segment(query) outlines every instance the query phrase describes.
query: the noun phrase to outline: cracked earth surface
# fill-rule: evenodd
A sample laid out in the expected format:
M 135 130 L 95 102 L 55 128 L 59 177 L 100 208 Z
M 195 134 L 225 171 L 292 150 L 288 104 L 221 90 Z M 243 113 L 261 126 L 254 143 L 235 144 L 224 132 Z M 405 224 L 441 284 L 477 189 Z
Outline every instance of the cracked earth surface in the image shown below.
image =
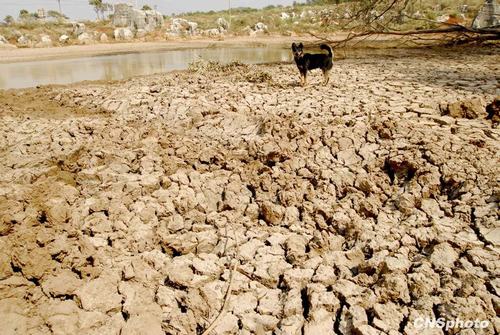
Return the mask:
M 413 320 L 422 317 L 491 321 L 486 329 L 462 330 L 460 334 L 494 334 L 500 331 L 499 196 L 499 130 L 484 110 L 499 93 L 500 56 L 497 49 L 472 52 L 429 52 L 401 57 L 377 56 L 335 62 L 329 87 L 318 86 L 322 76 L 313 73 L 308 87 L 299 87 L 295 65 L 232 66 L 203 72 L 178 72 L 109 83 L 86 83 L 67 86 L 1 92 L 0 121 L 0 323 L 1 334 L 201 334 L 221 311 L 230 280 L 232 284 L 226 307 L 211 334 L 444 334 L 440 329 L 417 330 Z M 447 105 L 458 101 L 467 103 L 467 113 L 457 114 Z

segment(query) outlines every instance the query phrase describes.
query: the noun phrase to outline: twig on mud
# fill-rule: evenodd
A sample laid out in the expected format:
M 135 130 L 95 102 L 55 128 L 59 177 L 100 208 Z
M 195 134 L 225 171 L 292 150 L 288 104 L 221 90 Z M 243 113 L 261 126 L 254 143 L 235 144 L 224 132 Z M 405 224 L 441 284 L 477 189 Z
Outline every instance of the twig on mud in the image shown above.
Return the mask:
M 216 326 L 219 321 L 226 311 L 232 291 L 233 282 L 234 274 L 238 269 L 239 247 L 239 243 L 234 229 L 232 229 L 233 233 L 233 236 L 235 240 L 236 253 L 231 260 L 234 264 L 230 271 L 230 275 L 229 284 L 224 298 L 224 302 L 222 307 L 219 313 L 215 319 L 211 323 L 207 329 L 201 335 L 209 335 L 213 330 Z M 227 242 L 228 236 L 226 232 L 226 244 L 227 246 Z M 227 232 L 227 222 L 226 224 L 226 230 Z

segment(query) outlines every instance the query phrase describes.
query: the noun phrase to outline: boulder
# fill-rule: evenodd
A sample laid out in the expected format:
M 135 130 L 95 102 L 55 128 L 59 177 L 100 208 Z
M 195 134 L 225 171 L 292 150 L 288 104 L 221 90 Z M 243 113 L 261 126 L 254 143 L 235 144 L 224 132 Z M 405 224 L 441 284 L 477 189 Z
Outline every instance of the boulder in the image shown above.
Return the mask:
M 136 38 L 142 38 L 146 36 L 147 35 L 147 31 L 144 29 L 138 29 L 136 32 Z
M 219 31 L 225 31 L 229 29 L 229 23 L 223 18 L 218 18 L 216 22 L 218 27 Z
M 100 41 L 103 42 L 108 42 L 108 38 L 107 34 L 103 33 L 102 33 L 99 38 Z
M 73 24 L 73 28 L 72 33 L 74 36 L 78 36 L 82 34 L 86 31 L 86 27 L 84 23 L 76 22 L 74 23 Z
M 222 34 L 220 30 L 216 28 L 212 28 L 212 29 L 205 30 L 201 32 L 202 35 L 212 37 L 216 37 L 221 35 Z
M 129 26 L 130 28 L 139 30 L 140 29 L 145 30 L 147 25 L 146 18 L 146 14 L 144 11 L 136 9 L 132 9 L 130 12 L 131 23 Z
M 256 34 L 255 30 L 254 30 L 249 26 L 248 26 L 243 29 L 243 32 L 249 36 L 253 37 L 257 35 Z
M 146 17 L 146 25 L 145 29 L 148 31 L 152 31 L 160 28 L 164 25 L 164 21 L 163 14 L 157 11 L 153 10 L 147 10 L 149 11 L 145 11 Z
M 191 22 L 181 18 L 174 18 L 170 27 L 170 32 L 174 35 L 195 35 L 197 31 L 198 25 L 196 22 Z
M 93 39 L 91 35 L 87 33 L 83 33 L 78 36 L 78 40 L 80 44 L 89 44 L 93 42 Z
M 496 1 L 492 0 L 486 0 L 483 6 L 474 20 L 471 28 L 478 29 L 488 28 L 500 26 L 500 5 Z
M 50 36 L 46 35 L 41 35 L 40 38 L 40 42 L 39 42 L 34 46 L 38 48 L 51 47 L 53 44 L 51 39 Z
M 450 15 L 440 15 L 442 16 L 438 16 L 436 19 L 437 22 L 444 23 L 448 22 L 450 19 Z
M 249 36 L 250 36 L 254 37 L 258 35 L 262 35 L 266 33 L 268 33 L 268 26 L 261 22 L 259 22 L 252 27 L 248 26 L 243 29 L 244 32 Z
M 126 28 L 118 28 L 114 30 L 114 36 L 115 40 L 132 40 L 134 36 L 133 32 L 130 29 Z
M 4 36 L 0 35 L 0 48 L 16 48 L 16 46 L 11 44 L 6 40 Z
M 257 33 L 267 33 L 268 31 L 268 26 L 261 22 L 259 22 L 255 24 L 254 29 Z
M 17 43 L 21 46 L 27 46 L 32 42 L 25 36 L 24 35 L 20 36 L 17 40 Z
M 192 35 L 196 34 L 198 27 L 198 23 L 190 21 L 188 22 L 189 26 L 189 33 Z
M 162 27 L 164 23 L 163 15 L 159 12 L 154 10 L 146 10 L 146 11 L 133 8 L 131 5 L 125 4 L 118 4 L 114 6 L 113 22 L 112 22 L 113 26 L 119 28 L 129 28 L 133 30 L 139 29 L 143 29 L 149 32 Z
M 282 21 L 283 20 L 288 20 L 290 19 L 290 15 L 284 12 L 282 12 L 280 17 Z
M 69 36 L 64 34 L 60 36 L 59 41 L 59 42 L 64 44 L 68 42 L 69 38 Z

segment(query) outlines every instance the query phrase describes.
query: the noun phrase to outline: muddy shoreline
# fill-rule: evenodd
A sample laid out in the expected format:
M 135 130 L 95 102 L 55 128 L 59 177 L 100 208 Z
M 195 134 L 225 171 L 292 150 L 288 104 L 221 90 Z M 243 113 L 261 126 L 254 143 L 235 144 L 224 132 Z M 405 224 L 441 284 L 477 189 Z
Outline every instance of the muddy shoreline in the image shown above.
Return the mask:
M 219 40 L 198 38 L 194 39 L 176 39 L 164 41 L 146 42 L 131 42 L 127 43 L 121 42 L 105 44 L 105 43 L 86 45 L 76 45 L 60 47 L 36 48 L 0 49 L 0 64 L 19 62 L 35 61 L 98 56 L 142 52 L 149 52 L 174 50 L 210 48 L 234 48 L 257 47 L 276 47 L 289 48 L 292 42 L 302 41 L 307 46 L 317 46 L 321 41 L 309 35 L 303 36 L 272 36 L 254 37 L 248 37 L 238 36 L 228 37 Z M 356 49 L 370 49 L 381 50 L 389 48 L 400 49 L 402 44 L 392 36 L 375 36 L 357 43 L 354 48 L 348 48 L 345 50 Z M 335 41 L 341 40 L 347 37 L 349 33 L 339 32 L 329 36 L 330 40 Z M 495 48 L 499 48 L 496 44 L 491 46 Z M 432 42 L 427 45 L 432 47 Z
M 242 37 L 226 38 L 225 40 L 199 39 L 156 42 L 113 43 L 109 44 L 77 45 L 73 46 L 42 48 L 0 49 L 0 63 L 7 63 L 58 59 L 69 58 L 90 57 L 94 56 L 120 54 L 139 52 L 148 52 L 172 50 L 209 48 L 231 48 L 259 46 L 281 46 L 286 47 L 299 38 L 285 37 L 272 37 L 248 38 Z M 312 42 L 314 40 L 309 37 L 299 39 Z
M 489 49 L 447 52 L 427 50 L 425 54 L 383 55 L 346 59 L 334 65 L 329 86 L 320 86 L 321 74 L 312 73 L 308 87 L 300 87 L 296 68 L 293 64 L 210 66 L 113 82 L 94 82 L 34 89 L 0 91 L 0 235 L 0 328 L 4 334 L 200 334 L 217 316 L 227 299 L 227 307 L 215 326 L 213 334 L 422 334 L 414 323 L 419 317 L 490 321 L 478 334 L 498 334 L 500 229 L 498 225 L 500 131 L 497 124 L 486 118 L 485 108 L 499 93 L 500 52 Z M 464 102 L 467 108 L 453 108 L 456 101 Z

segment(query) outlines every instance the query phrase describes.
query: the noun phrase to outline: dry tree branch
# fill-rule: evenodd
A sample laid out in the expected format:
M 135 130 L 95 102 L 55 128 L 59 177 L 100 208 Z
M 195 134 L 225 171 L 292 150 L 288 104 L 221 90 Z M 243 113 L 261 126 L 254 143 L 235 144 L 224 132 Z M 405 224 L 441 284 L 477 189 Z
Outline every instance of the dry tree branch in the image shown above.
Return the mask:
M 462 35 L 466 33 L 472 34 L 476 36 L 470 38 L 471 41 L 475 41 L 500 40 L 500 29 L 475 29 L 456 24 L 447 24 L 450 25 L 446 28 L 427 29 L 417 30 L 400 31 L 392 30 L 387 31 L 377 30 L 370 30 L 358 33 L 352 33 L 351 31 L 345 39 L 339 41 L 335 41 L 315 34 L 311 32 L 308 33 L 312 36 L 328 43 L 334 48 L 347 45 L 347 43 L 355 39 L 364 38 L 367 36 L 386 35 L 401 36 L 436 35 L 443 34 L 455 34 Z

